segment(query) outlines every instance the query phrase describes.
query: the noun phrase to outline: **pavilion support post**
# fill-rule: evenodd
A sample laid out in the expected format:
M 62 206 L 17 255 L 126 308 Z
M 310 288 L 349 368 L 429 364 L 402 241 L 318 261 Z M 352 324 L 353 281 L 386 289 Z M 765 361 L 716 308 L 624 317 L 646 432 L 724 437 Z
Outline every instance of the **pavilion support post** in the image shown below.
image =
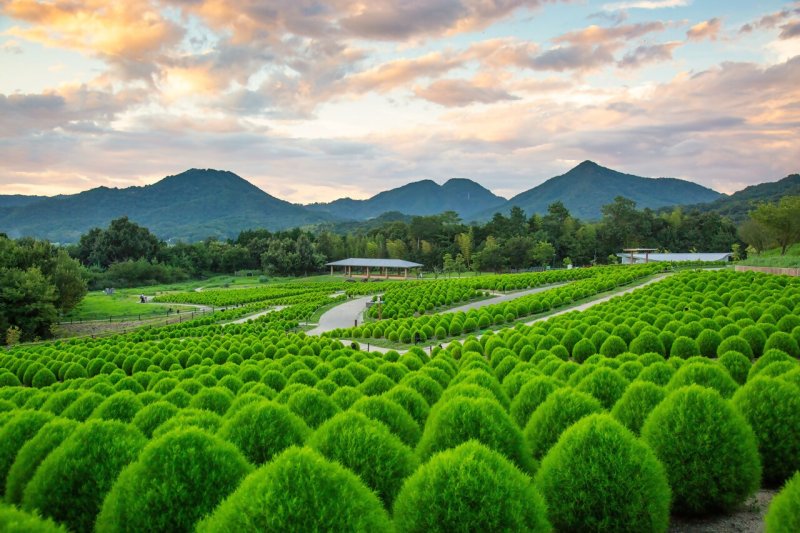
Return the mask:
M 334 268 L 332 265 L 330 268 L 330 275 L 333 276 L 334 274 Z
M 408 277 L 408 268 L 404 268 L 404 279 L 407 279 Z
M 367 278 L 369 281 L 371 273 L 371 268 L 369 267 L 366 268 L 367 272 Z

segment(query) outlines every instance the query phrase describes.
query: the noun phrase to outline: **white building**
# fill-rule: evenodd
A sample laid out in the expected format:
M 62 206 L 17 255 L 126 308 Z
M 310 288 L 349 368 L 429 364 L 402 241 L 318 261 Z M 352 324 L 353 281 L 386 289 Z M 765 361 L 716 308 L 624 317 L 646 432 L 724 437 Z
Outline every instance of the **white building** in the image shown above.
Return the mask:
M 730 252 L 698 253 L 623 253 L 615 254 L 620 257 L 622 264 L 638 264 L 648 262 L 684 262 L 688 261 L 709 262 L 718 262 L 729 261 L 732 254 Z

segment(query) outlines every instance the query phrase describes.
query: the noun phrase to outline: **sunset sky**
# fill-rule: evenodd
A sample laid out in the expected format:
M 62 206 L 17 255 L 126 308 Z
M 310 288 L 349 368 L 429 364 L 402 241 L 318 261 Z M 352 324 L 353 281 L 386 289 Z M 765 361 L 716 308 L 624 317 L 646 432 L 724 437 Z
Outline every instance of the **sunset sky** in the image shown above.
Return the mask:
M 146 184 L 193 167 L 232 170 L 275 196 L 295 202 L 325 201 L 345 196 L 360 198 L 418 179 L 470 178 L 507 197 L 532 187 L 586 159 L 635 175 L 683 177 L 726 193 L 800 171 L 800 2 L 725 0 L 544 1 L 540 0 L 118 0 L 0 0 L 0 194 L 69 194 L 101 185 L 117 187 Z

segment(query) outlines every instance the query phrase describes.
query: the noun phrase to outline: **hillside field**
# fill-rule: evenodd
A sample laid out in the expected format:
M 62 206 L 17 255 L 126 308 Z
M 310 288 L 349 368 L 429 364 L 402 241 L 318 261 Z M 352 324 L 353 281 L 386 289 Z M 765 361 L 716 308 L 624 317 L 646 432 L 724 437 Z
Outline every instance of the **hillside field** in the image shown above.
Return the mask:
M 155 305 L 225 306 L 226 310 L 164 327 L 144 327 L 125 334 L 20 345 L 0 354 L 0 531 L 120 531 L 637 531 L 699 531 L 709 523 L 738 530 L 797 531 L 800 511 L 800 278 L 653 263 L 447 279 L 348 283 L 333 277 L 233 284 L 221 278 L 211 283 L 159 287 Z M 325 311 L 355 297 L 377 300 L 381 296 L 381 321 L 373 304 L 358 326 L 310 336 L 304 332 Z M 542 288 L 501 303 L 457 311 L 462 304 Z M 366 342 L 381 348 L 364 351 Z M 584 302 L 586 310 L 569 311 Z

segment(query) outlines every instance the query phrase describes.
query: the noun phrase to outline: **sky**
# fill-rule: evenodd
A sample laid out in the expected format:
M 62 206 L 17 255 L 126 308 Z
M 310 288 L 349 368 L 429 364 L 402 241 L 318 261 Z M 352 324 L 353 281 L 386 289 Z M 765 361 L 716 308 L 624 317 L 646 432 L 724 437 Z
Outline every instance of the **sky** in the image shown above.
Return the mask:
M 515 0 L 0 0 L 0 194 L 70 194 L 98 186 L 119 187 L 149 184 L 192 167 L 231 170 L 275 196 L 297 203 L 366 197 L 415 180 L 469 178 L 508 198 L 588 159 L 617 170 L 643 176 L 684 178 L 726 193 L 800 171 L 800 2 L 760 0 L 618 0 L 597 1 Z

